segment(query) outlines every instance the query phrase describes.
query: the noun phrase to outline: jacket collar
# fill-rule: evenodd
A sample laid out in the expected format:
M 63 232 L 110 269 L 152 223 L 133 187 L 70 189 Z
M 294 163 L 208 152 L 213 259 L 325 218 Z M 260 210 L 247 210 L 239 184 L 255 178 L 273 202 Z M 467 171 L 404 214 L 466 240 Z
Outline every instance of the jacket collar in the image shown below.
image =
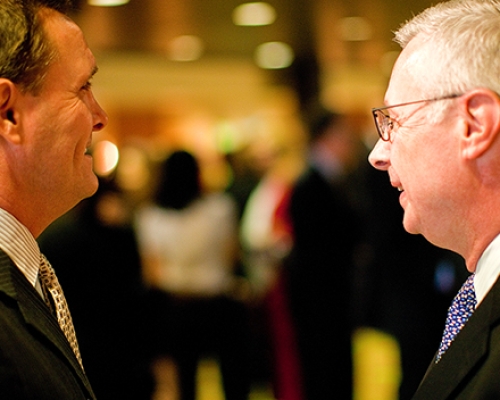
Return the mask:
M 0 291 L 17 301 L 21 313 L 24 318 L 25 322 L 43 335 L 56 347 L 59 352 L 61 357 L 64 358 L 87 390 L 92 398 L 95 398 L 89 382 L 85 374 L 82 370 L 67 340 L 59 326 L 57 320 L 50 311 L 43 300 L 32 285 L 30 284 L 22 273 L 13 263 L 6 253 L 0 249 Z
M 412 400 L 428 399 L 432 398 L 436 400 L 448 398 L 475 366 L 479 364 L 488 351 L 491 327 L 495 323 L 500 319 L 500 283 L 498 279 L 481 304 L 475 311 L 449 348 L 437 364 L 433 360 Z

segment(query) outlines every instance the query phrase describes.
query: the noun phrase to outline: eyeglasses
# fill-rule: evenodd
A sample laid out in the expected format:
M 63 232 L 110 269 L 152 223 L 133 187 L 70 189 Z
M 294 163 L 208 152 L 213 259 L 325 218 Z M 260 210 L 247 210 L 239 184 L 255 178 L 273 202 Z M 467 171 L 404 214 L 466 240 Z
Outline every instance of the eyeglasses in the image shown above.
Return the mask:
M 392 108 L 421 103 L 426 102 L 430 102 L 443 100 L 456 98 L 462 96 L 462 94 L 454 94 L 445 96 L 431 99 L 420 100 L 409 102 L 372 109 L 372 113 L 374 118 L 377 131 L 380 137 L 384 141 L 391 141 L 395 123 L 397 123 L 397 121 L 393 119 L 388 115 L 383 112 L 386 110 Z

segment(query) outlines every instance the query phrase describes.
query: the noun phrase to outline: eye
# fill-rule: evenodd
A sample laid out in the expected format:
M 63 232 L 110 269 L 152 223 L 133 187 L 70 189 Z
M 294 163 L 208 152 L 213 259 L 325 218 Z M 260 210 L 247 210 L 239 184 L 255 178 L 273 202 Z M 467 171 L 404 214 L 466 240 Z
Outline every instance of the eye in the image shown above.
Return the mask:
M 82 87 L 81 89 L 87 91 L 91 89 L 92 87 L 92 83 L 91 81 L 87 81 Z
M 393 122 L 390 117 L 384 114 L 382 114 L 383 116 L 382 124 L 381 124 L 384 130 L 384 131 L 391 130 L 393 127 Z

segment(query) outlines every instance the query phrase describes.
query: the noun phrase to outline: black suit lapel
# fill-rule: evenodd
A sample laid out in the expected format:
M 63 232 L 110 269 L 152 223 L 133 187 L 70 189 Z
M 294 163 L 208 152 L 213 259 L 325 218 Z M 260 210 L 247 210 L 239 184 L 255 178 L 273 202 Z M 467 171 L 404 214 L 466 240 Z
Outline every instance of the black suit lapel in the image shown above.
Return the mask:
M 67 361 L 70 366 L 89 392 L 91 394 L 93 393 L 89 382 L 86 376 L 82 370 L 67 340 L 60 328 L 56 319 L 50 311 L 40 296 L 18 268 L 14 265 L 8 256 L 0 249 L 0 290 L 16 300 L 20 310 L 27 324 L 32 326 L 50 341 Z
M 466 380 L 469 373 L 480 361 L 487 352 L 490 335 L 491 325 L 500 319 L 500 282 L 497 281 L 444 355 L 439 363 L 435 364 L 434 359 L 412 400 L 427 400 L 432 398 L 433 400 L 446 399 Z

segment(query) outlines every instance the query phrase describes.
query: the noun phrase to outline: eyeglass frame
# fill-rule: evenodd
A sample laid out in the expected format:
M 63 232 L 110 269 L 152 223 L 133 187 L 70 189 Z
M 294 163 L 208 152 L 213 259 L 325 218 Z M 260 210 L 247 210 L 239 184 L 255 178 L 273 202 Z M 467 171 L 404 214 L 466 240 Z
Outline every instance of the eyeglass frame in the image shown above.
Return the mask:
M 392 126 L 393 122 L 393 118 L 383 112 L 385 110 L 392 108 L 410 105 L 426 102 L 430 102 L 451 99 L 457 98 L 463 95 L 463 93 L 458 94 L 453 94 L 435 98 L 429 99 L 420 100 L 408 102 L 392 105 L 376 108 L 372 108 L 372 115 L 373 115 L 377 132 L 381 140 L 387 142 L 391 141 L 391 134 L 387 135 L 384 134 L 381 124 L 378 123 L 377 113 L 379 113 L 384 117 L 384 121 L 388 120 Z M 389 126 L 386 123 L 385 126 Z

